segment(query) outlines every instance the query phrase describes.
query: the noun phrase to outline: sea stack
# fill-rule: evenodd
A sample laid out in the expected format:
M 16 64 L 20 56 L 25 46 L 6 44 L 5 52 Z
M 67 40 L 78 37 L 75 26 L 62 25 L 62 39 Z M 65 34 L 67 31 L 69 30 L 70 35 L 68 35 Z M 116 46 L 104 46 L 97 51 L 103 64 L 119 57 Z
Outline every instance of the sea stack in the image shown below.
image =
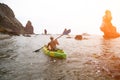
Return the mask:
M 25 27 L 25 34 L 34 34 L 34 30 L 32 24 L 30 20 L 29 19 Z
M 100 30 L 104 33 L 103 37 L 106 38 L 115 38 L 120 37 L 120 33 L 118 33 L 115 26 L 113 26 L 113 24 L 111 22 L 112 18 L 111 11 L 110 10 L 106 10 L 105 12 L 105 16 L 104 14 L 102 24 L 100 27 Z

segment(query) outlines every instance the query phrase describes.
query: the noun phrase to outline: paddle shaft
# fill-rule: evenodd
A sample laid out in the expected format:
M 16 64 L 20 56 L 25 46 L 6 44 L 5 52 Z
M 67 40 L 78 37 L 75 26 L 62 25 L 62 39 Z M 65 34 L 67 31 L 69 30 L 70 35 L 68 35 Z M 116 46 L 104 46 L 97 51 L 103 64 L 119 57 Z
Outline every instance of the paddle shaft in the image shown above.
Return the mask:
M 41 51 L 40 50 L 44 47 L 41 47 L 41 48 L 34 51 L 35 52 Z M 59 36 L 55 39 L 55 40 L 63 36 L 63 34 Z
M 71 32 L 71 30 L 67 30 L 62 33 L 64 34 L 62 34 L 55 39 L 55 40 L 63 36 L 64 35 L 65 35 Z M 35 52 L 37 52 L 43 48 L 45 46 L 41 47 L 41 48 L 34 51 Z

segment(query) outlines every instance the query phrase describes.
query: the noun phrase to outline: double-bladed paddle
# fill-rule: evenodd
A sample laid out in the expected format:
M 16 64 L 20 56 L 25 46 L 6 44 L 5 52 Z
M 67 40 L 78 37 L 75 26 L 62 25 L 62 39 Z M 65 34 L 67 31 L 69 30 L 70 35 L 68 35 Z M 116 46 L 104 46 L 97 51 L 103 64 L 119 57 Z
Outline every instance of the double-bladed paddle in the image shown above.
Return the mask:
M 70 28 L 69 30 L 64 30 L 64 31 L 61 35 L 56 38 L 57 39 L 63 36 L 64 35 L 66 35 L 70 33 L 71 32 Z M 37 52 L 41 50 L 44 46 L 42 47 L 41 48 L 34 51 L 35 52 Z

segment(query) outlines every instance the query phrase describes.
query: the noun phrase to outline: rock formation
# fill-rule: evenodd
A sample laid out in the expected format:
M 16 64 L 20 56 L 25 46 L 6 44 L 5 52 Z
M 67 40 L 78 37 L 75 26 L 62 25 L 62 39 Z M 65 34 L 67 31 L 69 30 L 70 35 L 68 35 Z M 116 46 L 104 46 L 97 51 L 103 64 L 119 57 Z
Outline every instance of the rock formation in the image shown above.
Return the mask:
M 75 38 L 77 40 L 82 40 L 82 35 L 76 35 Z
M 33 34 L 34 32 L 33 31 L 33 27 L 30 21 L 28 21 L 25 28 L 23 26 L 15 17 L 14 12 L 13 13 L 12 9 L 9 8 L 6 4 L 2 3 L 0 3 L 0 32 L 3 33 L 12 35 L 27 34 Z
M 25 29 L 25 34 L 34 34 L 34 31 L 31 21 L 28 21 L 26 25 L 24 31 Z
M 100 25 L 100 30 L 104 33 L 103 37 L 106 38 L 116 38 L 120 36 L 120 35 L 117 31 L 115 26 L 113 26 L 111 22 L 112 18 L 111 13 L 108 9 L 107 11 L 106 9 L 105 14 L 103 17 L 103 22 L 101 26 Z
M 4 3 L 0 3 L 0 32 L 3 33 L 15 35 L 24 34 L 25 33 L 24 28 L 20 22 L 16 19 L 14 14 L 12 10 L 5 4 Z

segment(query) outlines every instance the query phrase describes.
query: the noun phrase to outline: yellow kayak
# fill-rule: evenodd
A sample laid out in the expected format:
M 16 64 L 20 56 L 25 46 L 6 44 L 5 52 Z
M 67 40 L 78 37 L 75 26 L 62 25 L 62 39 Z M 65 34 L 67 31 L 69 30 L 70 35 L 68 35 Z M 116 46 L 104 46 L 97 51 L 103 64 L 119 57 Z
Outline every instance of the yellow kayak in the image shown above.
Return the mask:
M 45 54 L 52 57 L 59 58 L 66 58 L 66 54 L 63 50 L 59 49 L 55 51 L 52 51 L 48 50 L 46 46 L 45 45 L 42 49 Z

